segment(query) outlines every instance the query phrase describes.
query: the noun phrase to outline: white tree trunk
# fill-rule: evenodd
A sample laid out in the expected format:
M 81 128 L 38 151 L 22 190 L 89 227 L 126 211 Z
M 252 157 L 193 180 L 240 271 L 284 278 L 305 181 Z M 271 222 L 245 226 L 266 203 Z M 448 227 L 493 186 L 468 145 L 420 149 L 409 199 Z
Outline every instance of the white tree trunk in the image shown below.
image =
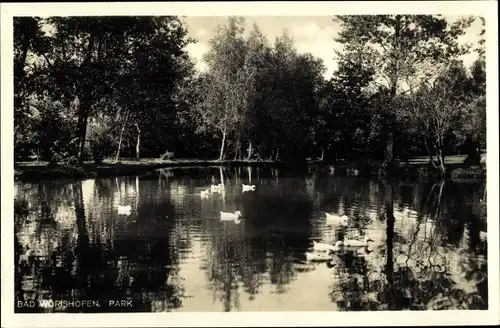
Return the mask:
M 115 158 L 115 163 L 119 161 L 119 159 L 121 148 L 123 137 L 124 132 L 128 119 L 129 112 L 127 112 L 127 114 L 121 130 L 119 140 L 118 147 Z
M 140 159 L 140 149 L 141 135 L 141 131 L 138 124 L 136 124 L 136 128 L 138 133 L 137 137 L 136 148 L 136 158 L 139 159 Z
M 249 145 L 247 152 L 247 158 L 245 159 L 249 160 L 251 157 L 253 153 L 252 143 L 250 140 Z
M 226 128 L 225 126 L 222 132 L 222 138 L 220 152 L 219 160 L 222 160 L 224 156 L 224 152 L 226 136 Z

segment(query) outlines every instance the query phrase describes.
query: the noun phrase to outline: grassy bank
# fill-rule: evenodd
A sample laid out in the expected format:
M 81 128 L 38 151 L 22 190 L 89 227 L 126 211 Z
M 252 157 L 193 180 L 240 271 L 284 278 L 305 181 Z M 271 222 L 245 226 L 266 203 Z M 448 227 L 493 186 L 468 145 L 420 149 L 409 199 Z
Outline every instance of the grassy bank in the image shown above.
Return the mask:
M 55 178 L 91 178 L 141 174 L 156 169 L 174 167 L 199 167 L 222 166 L 265 166 L 280 167 L 284 165 L 282 162 L 276 161 L 235 160 L 206 160 L 188 159 L 172 160 L 150 159 L 141 159 L 139 160 L 123 160 L 116 163 L 110 160 L 106 160 L 99 164 L 92 162 L 85 162 L 79 166 L 49 166 L 47 162 L 18 162 L 14 164 L 15 176 L 16 179 L 31 179 L 36 178 L 40 179 Z
M 248 166 L 291 168 L 303 170 L 315 171 L 332 175 L 357 176 L 391 176 L 404 179 L 430 179 L 439 178 L 438 172 L 429 163 L 427 158 L 414 158 L 404 163 L 399 163 L 389 168 L 383 167 L 382 162 L 376 162 L 364 163 L 356 162 L 336 164 L 332 164 L 321 161 L 310 161 L 308 166 L 299 166 L 277 161 L 233 160 L 204 160 L 190 159 L 168 160 L 152 159 L 130 160 L 123 160 L 117 163 L 107 160 L 100 164 L 96 164 L 92 162 L 86 162 L 79 166 L 49 166 L 47 162 L 15 162 L 15 179 L 85 178 L 104 177 L 142 174 L 156 169 L 173 167 Z M 447 177 L 454 179 L 468 179 L 477 180 L 486 178 L 485 168 L 481 166 L 470 166 L 463 164 L 463 156 L 451 156 L 446 160 Z
M 348 165 L 332 165 L 326 165 L 326 168 L 317 167 L 313 169 L 319 169 L 332 175 L 345 176 L 376 177 L 380 177 L 389 176 L 395 178 L 411 180 L 434 180 L 442 178 L 438 171 L 428 164 L 399 164 L 389 168 L 384 167 L 378 164 L 357 164 L 353 163 Z M 482 180 L 486 178 L 486 171 L 483 167 L 477 166 L 465 166 L 461 164 L 450 164 L 445 167 L 447 171 L 445 178 L 456 180 Z
M 437 170 L 430 163 L 428 157 L 415 157 L 405 162 L 395 161 L 395 164 L 389 167 L 384 167 L 382 161 L 378 161 L 351 163 L 346 163 L 338 165 L 334 165 L 317 162 L 314 169 L 327 172 L 334 175 L 372 177 L 390 176 L 396 178 L 414 180 L 433 180 L 442 178 Z M 465 155 L 459 155 L 455 156 L 450 156 L 445 158 L 446 175 L 445 178 L 464 181 L 465 180 L 482 180 L 486 179 L 486 169 L 485 165 L 472 165 L 464 164 Z

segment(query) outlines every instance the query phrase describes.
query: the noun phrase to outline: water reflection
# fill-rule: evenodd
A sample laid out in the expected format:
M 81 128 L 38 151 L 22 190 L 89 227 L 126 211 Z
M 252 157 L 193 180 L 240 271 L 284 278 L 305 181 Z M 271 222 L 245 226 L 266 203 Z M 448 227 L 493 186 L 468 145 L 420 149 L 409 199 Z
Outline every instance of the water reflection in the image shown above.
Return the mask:
M 201 169 L 166 169 L 144 176 L 76 181 L 58 180 L 16 184 L 15 207 L 15 283 L 16 301 L 27 302 L 34 300 L 35 307 L 15 305 L 18 312 L 211 311 L 315 310 L 356 311 L 376 310 L 487 309 L 486 217 L 483 203 L 484 183 L 459 183 L 448 181 L 425 183 L 368 180 L 313 174 L 303 177 L 275 169 L 229 168 L 205 168 Z M 307 262 L 304 255 L 314 240 L 332 244 L 345 238 L 362 240 L 366 236 L 375 241 L 370 247 L 338 252 L 327 264 Z M 99 306 L 42 307 L 41 300 L 94 300 Z M 347 227 L 326 225 L 325 212 L 344 213 L 350 217 Z M 232 212 L 243 212 L 240 224 L 220 220 L 219 211 Z M 203 199 L 199 191 L 218 183 L 224 184 L 224 192 L 211 194 Z M 241 183 L 257 185 L 255 191 L 242 193 Z M 118 214 L 118 205 L 131 207 L 130 214 Z M 118 307 L 112 301 L 131 301 Z

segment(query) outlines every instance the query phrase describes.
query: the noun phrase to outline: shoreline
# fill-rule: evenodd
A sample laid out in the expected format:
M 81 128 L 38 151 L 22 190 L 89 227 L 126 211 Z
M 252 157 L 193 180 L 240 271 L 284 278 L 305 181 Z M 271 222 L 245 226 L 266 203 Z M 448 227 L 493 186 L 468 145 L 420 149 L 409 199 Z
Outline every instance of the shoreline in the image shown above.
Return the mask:
M 217 167 L 221 166 L 230 167 L 246 166 L 280 168 L 331 175 L 342 176 L 369 177 L 386 177 L 416 180 L 440 178 L 438 172 L 427 162 L 399 163 L 389 168 L 384 168 L 381 162 L 363 163 L 357 162 L 338 164 L 315 160 L 305 162 L 300 164 L 266 160 L 198 160 L 194 159 L 176 160 L 143 159 L 139 160 L 124 160 L 117 163 L 106 161 L 98 165 L 92 162 L 86 162 L 79 166 L 48 166 L 46 162 L 18 162 L 14 164 L 14 180 L 32 180 L 74 178 L 79 179 L 122 176 L 141 174 L 164 168 L 180 168 Z M 483 165 L 469 166 L 460 162 L 446 164 L 447 174 L 446 178 L 471 180 L 481 180 L 486 179 L 486 170 Z
M 199 160 L 195 159 L 177 160 L 142 159 L 140 160 L 125 160 L 115 163 L 112 161 L 105 161 L 99 164 L 92 162 L 85 162 L 79 166 L 66 166 L 62 165 L 54 166 L 48 166 L 46 162 L 18 162 L 14 164 L 14 172 L 15 180 L 33 179 L 72 178 L 83 178 L 110 177 L 143 174 L 152 171 L 164 168 L 184 168 L 207 167 L 232 166 L 261 166 L 283 167 L 284 163 L 279 161 L 234 160 Z

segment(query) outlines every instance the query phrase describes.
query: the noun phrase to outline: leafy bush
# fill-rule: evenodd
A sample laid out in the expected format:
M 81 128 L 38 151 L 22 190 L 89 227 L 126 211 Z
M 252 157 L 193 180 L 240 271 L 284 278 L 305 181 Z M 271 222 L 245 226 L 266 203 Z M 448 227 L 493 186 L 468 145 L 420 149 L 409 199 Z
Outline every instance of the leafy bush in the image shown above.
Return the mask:
M 163 160 L 173 160 L 174 158 L 174 153 L 167 150 L 167 151 L 160 156 L 160 159 Z
M 98 164 L 102 163 L 102 162 L 104 159 L 105 155 L 103 147 L 98 143 L 94 143 L 92 146 L 92 157 L 95 163 Z
M 60 165 L 69 166 L 73 166 L 73 167 L 78 165 L 78 159 L 77 154 L 77 145 L 78 143 L 76 138 L 68 140 L 56 140 L 50 148 L 50 152 L 52 155 L 49 162 L 49 166 L 55 166 Z
M 92 142 L 91 147 L 92 157 L 94 161 L 96 164 L 100 164 L 108 154 L 109 151 L 111 147 L 111 141 L 109 137 L 107 135 L 101 134 Z

